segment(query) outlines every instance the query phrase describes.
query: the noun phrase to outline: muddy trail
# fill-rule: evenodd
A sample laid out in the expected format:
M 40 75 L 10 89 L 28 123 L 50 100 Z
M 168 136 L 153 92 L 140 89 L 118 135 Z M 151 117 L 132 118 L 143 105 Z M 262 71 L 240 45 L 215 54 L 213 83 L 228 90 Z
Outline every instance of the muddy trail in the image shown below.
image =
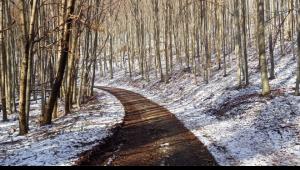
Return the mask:
M 111 138 L 106 140 L 104 143 L 97 146 L 91 151 L 85 153 L 77 163 L 79 165 L 91 165 L 124 166 L 217 166 L 216 162 L 207 149 L 173 114 L 163 107 L 138 94 L 128 91 L 114 88 L 98 87 L 100 89 L 109 92 L 118 98 L 125 107 L 126 115 L 124 119 L 124 123 L 118 128 L 116 128 L 115 133 Z

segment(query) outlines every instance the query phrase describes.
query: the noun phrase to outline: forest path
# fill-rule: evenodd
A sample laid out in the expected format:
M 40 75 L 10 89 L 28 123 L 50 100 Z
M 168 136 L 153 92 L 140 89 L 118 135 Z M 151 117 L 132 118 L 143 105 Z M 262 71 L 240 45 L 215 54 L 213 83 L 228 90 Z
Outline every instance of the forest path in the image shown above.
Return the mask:
M 79 161 L 78 165 L 98 165 L 121 166 L 130 166 L 159 165 L 171 166 L 175 165 L 183 166 L 187 165 L 196 166 L 216 166 L 217 164 L 214 159 L 203 144 L 169 111 L 163 107 L 136 93 L 121 89 L 102 87 L 96 87 L 102 90 L 109 92 L 121 101 L 125 108 L 126 115 L 124 119 L 124 123 L 111 139 L 104 144 L 100 145 L 83 160 Z

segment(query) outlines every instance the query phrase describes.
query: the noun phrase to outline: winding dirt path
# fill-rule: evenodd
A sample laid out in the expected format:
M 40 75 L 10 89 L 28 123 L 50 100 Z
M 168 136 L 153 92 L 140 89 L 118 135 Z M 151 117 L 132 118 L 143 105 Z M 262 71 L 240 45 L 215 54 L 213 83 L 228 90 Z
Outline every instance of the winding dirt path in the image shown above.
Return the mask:
M 96 87 L 112 94 L 118 98 L 125 107 L 126 114 L 123 125 L 118 129 L 111 139 L 107 140 L 104 144 L 98 146 L 90 153 L 78 162 L 78 165 L 98 165 L 121 166 L 146 166 L 150 165 L 179 166 L 184 166 L 188 165 L 195 166 L 216 166 L 217 164 L 214 159 L 203 144 L 171 113 L 163 107 L 138 94 L 125 90 L 113 88 Z

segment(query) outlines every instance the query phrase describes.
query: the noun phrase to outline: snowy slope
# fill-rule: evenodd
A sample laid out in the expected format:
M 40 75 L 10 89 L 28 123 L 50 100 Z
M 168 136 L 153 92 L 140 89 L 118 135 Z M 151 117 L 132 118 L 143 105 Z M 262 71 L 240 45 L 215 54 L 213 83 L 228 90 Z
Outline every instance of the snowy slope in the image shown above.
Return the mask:
M 277 46 L 275 51 L 276 61 L 276 79 L 270 82 L 273 90 L 272 98 L 262 98 L 257 95 L 260 91 L 260 78 L 256 50 L 250 48 L 248 52 L 249 56 L 250 78 L 251 85 L 248 88 L 242 89 L 235 88 L 237 83 L 235 62 L 233 62 L 227 77 L 223 77 L 222 72 L 215 69 L 209 84 L 204 84 L 199 77 L 196 84 L 193 75 L 182 72 L 176 67 L 170 83 L 166 85 L 156 80 L 152 70 L 150 83 L 143 81 L 140 76 L 135 76 L 132 81 L 129 81 L 128 75 L 124 75 L 124 71 L 116 69 L 115 77 L 112 81 L 107 77 L 98 79 L 99 85 L 123 88 L 139 93 L 163 105 L 173 113 L 204 143 L 220 165 L 300 165 L 300 140 L 299 136 L 300 130 L 300 98 L 292 95 L 296 78 L 295 77 L 296 60 L 292 54 L 280 57 L 279 50 Z M 291 46 L 287 43 L 287 52 L 291 53 Z M 226 104 L 232 106 L 226 109 Z
M 114 97 L 105 92 L 97 91 L 97 98 L 93 100 L 74 113 L 53 121 L 53 125 L 40 128 L 36 120 L 40 112 L 39 109 L 40 104 L 38 103 L 32 106 L 33 111 L 31 113 L 32 118 L 30 124 L 30 133 L 26 136 L 22 137 L 18 136 L 18 124 L 13 117 L 10 117 L 11 122 L 4 123 L 0 122 L 0 165 L 13 166 L 23 165 L 30 166 L 38 166 L 47 165 L 52 166 L 73 165 L 78 158 L 79 154 L 91 149 L 105 138 L 111 135 L 111 130 L 122 122 L 125 114 L 124 109 L 120 102 Z

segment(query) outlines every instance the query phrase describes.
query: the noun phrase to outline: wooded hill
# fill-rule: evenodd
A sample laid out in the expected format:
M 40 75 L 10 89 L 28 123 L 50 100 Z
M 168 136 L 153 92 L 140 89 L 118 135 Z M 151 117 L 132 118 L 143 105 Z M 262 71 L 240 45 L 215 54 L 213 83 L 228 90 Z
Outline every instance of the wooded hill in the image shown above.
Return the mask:
M 269 84 L 269 79 L 275 79 L 274 48 L 276 43 L 280 42 L 281 56 L 285 55 L 285 42 L 291 41 L 294 47 L 293 54 L 298 56 L 298 68 L 296 72 L 297 80 L 295 87 L 295 94 L 299 96 L 300 69 L 300 48 L 297 52 L 295 37 L 298 35 L 297 47 L 300 47 L 300 35 L 299 0 L 166 0 L 47 0 L 43 1 L 33 0 L 19 0 L 11 1 L 5 0 L 0 3 L 1 13 L 0 31 L 1 61 L 1 99 L 3 114 L 3 120 L 7 121 L 7 114 L 19 114 L 20 135 L 28 133 L 28 120 L 30 112 L 30 100 L 41 97 L 41 125 L 51 124 L 52 118 L 57 116 L 57 102 L 62 100 L 65 107 L 65 114 L 70 114 L 72 109 L 75 105 L 80 106 L 88 96 L 92 96 L 96 77 L 109 74 L 112 79 L 114 75 L 114 67 L 123 68 L 129 80 L 137 72 L 145 81 L 150 81 L 150 71 L 155 71 L 156 79 L 168 84 L 174 67 L 179 65 L 182 70 L 193 73 L 194 77 L 203 77 L 204 82 L 209 83 L 214 68 L 223 70 L 223 75 L 227 77 L 227 70 L 235 60 L 237 64 L 236 79 L 237 86 L 242 87 L 250 85 L 247 49 L 250 45 L 255 45 L 258 52 L 259 67 L 261 72 L 262 95 L 269 95 L 272 88 Z M 236 54 L 234 58 L 228 56 L 232 53 Z

